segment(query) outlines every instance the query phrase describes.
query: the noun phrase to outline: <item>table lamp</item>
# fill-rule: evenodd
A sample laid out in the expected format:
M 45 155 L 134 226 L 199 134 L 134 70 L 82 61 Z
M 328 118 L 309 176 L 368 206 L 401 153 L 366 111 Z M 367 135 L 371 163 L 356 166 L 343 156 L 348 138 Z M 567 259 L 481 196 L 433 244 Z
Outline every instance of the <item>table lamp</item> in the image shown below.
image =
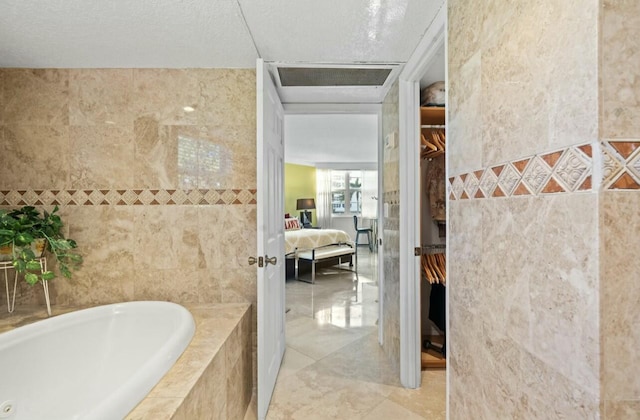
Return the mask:
M 301 222 L 305 228 L 311 227 L 311 213 L 307 210 L 312 210 L 316 208 L 315 205 L 315 200 L 312 198 L 305 198 L 301 199 L 297 199 L 297 210 L 305 210 L 300 212 Z

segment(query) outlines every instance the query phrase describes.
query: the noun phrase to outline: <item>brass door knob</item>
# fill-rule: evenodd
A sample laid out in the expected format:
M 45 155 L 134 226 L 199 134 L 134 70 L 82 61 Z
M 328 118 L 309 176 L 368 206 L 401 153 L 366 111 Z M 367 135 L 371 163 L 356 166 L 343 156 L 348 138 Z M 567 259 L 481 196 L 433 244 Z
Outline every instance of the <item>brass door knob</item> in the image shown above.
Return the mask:
M 277 263 L 277 257 L 274 256 L 274 257 L 269 258 L 268 255 L 265 255 L 265 260 L 267 265 L 269 264 L 276 265 Z
M 248 264 L 251 265 L 258 264 L 258 267 L 263 267 L 263 257 L 260 257 L 256 259 L 255 257 L 248 257 Z

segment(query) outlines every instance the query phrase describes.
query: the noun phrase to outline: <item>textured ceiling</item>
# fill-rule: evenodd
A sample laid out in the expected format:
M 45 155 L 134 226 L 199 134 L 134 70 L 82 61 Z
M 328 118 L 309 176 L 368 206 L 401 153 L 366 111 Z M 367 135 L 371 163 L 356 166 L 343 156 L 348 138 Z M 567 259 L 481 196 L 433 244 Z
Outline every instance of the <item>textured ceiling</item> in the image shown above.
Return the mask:
M 443 0 L 275 0 L 266 1 L 239 0 L 259 51 L 266 60 L 316 62 L 403 62 L 407 61 L 442 4 Z
M 110 67 L 160 67 L 164 68 L 207 67 L 254 67 L 257 54 L 235 0 L 51 0 L 0 0 L 0 67 L 86 67 L 91 68 Z
M 371 63 L 404 62 L 408 59 L 444 0 L 272 0 L 268 1 L 246 0 L 0 0 L 0 67 L 75 67 L 86 68 L 151 67 L 174 68 L 209 67 L 253 67 L 259 55 L 267 61 L 325 63 Z

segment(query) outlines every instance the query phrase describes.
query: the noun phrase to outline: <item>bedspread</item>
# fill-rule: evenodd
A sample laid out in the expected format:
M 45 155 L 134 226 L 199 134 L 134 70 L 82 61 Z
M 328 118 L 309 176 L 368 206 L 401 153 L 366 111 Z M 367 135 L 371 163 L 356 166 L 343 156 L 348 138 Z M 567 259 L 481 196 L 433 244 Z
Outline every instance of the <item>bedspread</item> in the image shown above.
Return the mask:
M 353 242 L 351 238 L 345 231 L 333 229 L 302 229 L 298 230 L 285 231 L 285 254 L 289 254 L 297 250 L 309 250 L 328 245 L 334 244 L 345 243 L 353 245 Z

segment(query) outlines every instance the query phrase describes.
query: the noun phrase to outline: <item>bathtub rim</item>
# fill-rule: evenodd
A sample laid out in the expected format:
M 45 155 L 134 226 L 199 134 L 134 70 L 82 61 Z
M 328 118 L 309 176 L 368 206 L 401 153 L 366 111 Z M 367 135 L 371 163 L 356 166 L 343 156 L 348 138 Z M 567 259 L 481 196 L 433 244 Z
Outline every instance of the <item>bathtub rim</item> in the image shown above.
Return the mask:
M 189 345 L 195 334 L 195 321 L 190 311 L 182 305 L 173 302 L 144 300 L 122 302 L 102 305 L 76 310 L 44 319 L 0 333 L 0 351 L 16 345 L 42 334 L 54 334 L 59 330 L 69 326 L 78 325 L 89 321 L 144 310 L 151 307 L 155 308 L 162 307 L 170 308 L 178 313 L 178 326 L 168 340 L 161 345 L 128 379 L 115 389 L 98 404 L 81 413 L 83 417 L 94 419 L 102 419 L 123 418 L 140 403 L 171 368 Z

